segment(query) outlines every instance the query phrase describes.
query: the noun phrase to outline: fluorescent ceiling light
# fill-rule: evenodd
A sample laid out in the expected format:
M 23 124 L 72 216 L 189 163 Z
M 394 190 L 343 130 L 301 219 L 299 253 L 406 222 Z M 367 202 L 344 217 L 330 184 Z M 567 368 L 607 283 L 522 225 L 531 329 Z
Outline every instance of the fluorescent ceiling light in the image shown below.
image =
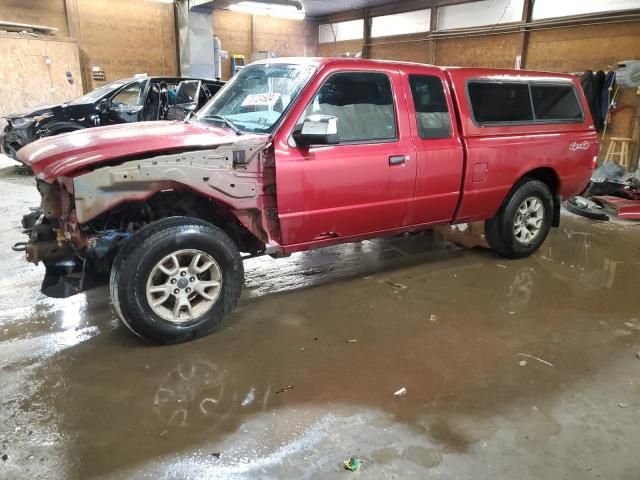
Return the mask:
M 241 1 L 241 2 L 229 5 L 229 9 L 235 11 L 245 13 L 261 15 L 266 15 L 301 20 L 305 18 L 305 14 L 304 10 L 299 8 L 292 4 L 266 3 L 251 1 Z

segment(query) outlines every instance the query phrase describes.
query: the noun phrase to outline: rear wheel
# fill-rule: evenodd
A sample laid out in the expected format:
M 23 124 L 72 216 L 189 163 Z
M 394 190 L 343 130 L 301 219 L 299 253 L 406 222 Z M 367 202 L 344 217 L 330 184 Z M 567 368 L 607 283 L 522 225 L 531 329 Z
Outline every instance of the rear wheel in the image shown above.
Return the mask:
M 125 325 L 140 337 L 159 343 L 176 343 L 190 340 L 207 334 L 237 305 L 243 284 L 243 267 L 240 255 L 230 238 L 221 229 L 200 220 L 184 217 L 174 217 L 151 223 L 142 229 L 122 247 L 113 264 L 110 285 L 112 299 L 116 312 Z
M 522 258 L 530 255 L 537 250 L 547 237 L 552 223 L 553 213 L 553 197 L 547 185 L 540 181 L 532 179 L 526 179 L 515 187 L 505 201 L 495 217 L 485 222 L 485 234 L 490 247 L 497 253 L 508 258 Z

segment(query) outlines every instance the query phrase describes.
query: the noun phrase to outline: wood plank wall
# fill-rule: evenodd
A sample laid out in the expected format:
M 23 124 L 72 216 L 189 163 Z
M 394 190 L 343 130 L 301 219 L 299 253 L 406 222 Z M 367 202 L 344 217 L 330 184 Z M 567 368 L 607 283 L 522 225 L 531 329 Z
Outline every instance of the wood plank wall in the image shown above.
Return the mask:
M 281 56 L 313 56 L 317 54 L 318 46 L 317 23 L 310 21 L 304 21 L 285 19 L 263 16 L 253 16 L 249 14 L 220 9 L 214 11 L 213 19 L 214 25 L 214 34 L 221 38 L 222 48 L 232 54 L 244 55 L 248 64 L 251 60 L 252 53 L 258 51 L 275 51 Z M 222 60 L 222 79 L 229 79 L 231 70 L 231 59 Z
M 31 106 L 63 102 L 76 98 L 83 93 L 82 87 L 78 45 L 74 42 L 61 39 L 48 39 L 24 38 L 18 34 L 0 33 L 0 56 L 2 63 L 0 70 L 0 128 L 4 128 L 5 121 L 2 117 L 13 112 L 20 111 Z M 73 83 L 68 83 L 66 71 L 72 73 Z M 50 63 L 45 62 L 48 58 Z

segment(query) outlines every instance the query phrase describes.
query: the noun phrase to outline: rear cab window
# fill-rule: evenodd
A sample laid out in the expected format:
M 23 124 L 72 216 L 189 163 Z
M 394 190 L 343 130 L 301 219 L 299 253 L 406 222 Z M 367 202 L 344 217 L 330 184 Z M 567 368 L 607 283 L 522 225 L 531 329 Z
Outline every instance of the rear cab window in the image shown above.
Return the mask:
M 397 125 L 392 87 L 390 78 L 385 73 L 367 72 L 346 72 L 334 74 L 328 78 L 320 88 L 298 122 L 299 127 L 307 116 L 317 114 L 335 116 L 338 120 L 337 125 L 340 144 L 359 143 L 371 143 L 397 140 Z
M 567 123 L 583 122 L 584 116 L 573 84 L 548 82 L 520 81 L 470 80 L 467 84 L 468 98 L 475 123 L 484 126 L 512 124 Z
M 447 103 L 442 82 L 440 78 L 430 75 L 420 75 L 412 74 L 408 77 L 416 114 L 416 122 L 419 136 L 423 139 L 428 139 L 449 138 L 452 134 L 451 117 Z

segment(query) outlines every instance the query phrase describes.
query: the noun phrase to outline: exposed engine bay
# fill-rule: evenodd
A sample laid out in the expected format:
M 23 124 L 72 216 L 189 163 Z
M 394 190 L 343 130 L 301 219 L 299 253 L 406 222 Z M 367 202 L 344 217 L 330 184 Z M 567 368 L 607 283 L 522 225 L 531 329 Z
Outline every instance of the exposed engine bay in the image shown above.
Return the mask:
M 37 264 L 42 261 L 47 269 L 41 290 L 45 295 L 58 298 L 70 296 L 106 283 L 114 259 L 121 245 L 146 225 L 156 220 L 173 216 L 185 216 L 203 219 L 216 224 L 228 233 L 241 251 L 253 255 L 262 254 L 279 230 L 275 210 L 275 164 L 264 136 L 244 137 L 240 142 L 215 148 L 127 161 L 117 165 L 103 167 L 72 177 L 59 177 L 53 184 L 38 180 L 37 185 L 42 198 L 41 208 L 25 215 L 22 220 L 23 228 L 30 240 L 15 245 L 14 250 L 25 250 L 28 261 Z

